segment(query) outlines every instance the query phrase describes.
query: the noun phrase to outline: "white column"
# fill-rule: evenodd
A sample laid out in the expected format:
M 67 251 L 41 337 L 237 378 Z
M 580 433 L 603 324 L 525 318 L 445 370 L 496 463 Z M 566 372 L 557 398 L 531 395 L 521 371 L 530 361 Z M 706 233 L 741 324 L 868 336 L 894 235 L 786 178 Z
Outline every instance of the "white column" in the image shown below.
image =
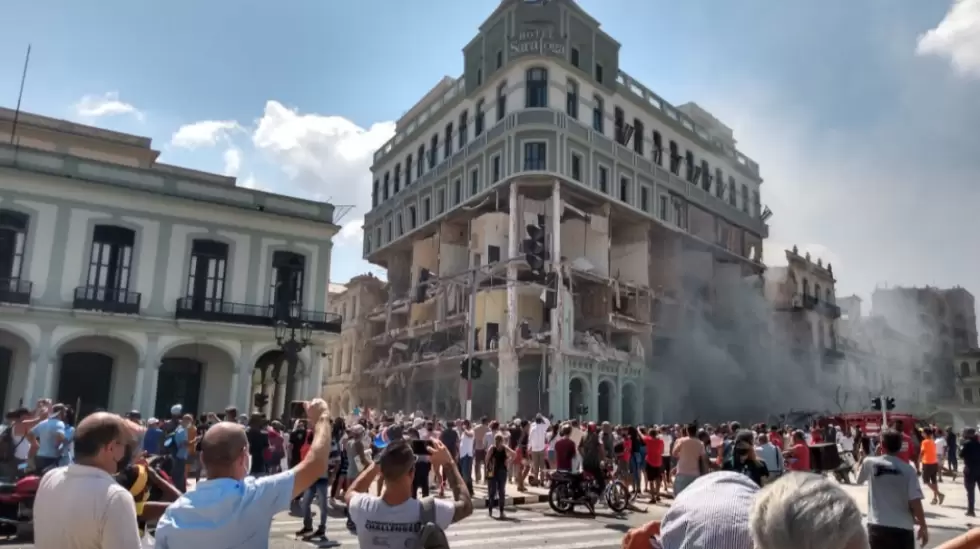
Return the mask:
M 253 365 L 251 361 L 244 358 L 236 367 L 238 380 L 237 387 L 237 391 L 231 395 L 231 400 L 230 405 L 237 407 L 239 414 L 250 415 L 253 411 L 253 399 L 252 394 L 259 391 L 253 391 Z
M 159 360 L 155 363 L 150 363 L 145 369 L 145 374 L 144 383 L 146 386 L 146 399 L 144 407 L 141 410 L 145 417 L 151 417 L 155 412 L 160 367 Z
M 36 400 L 34 395 L 35 385 L 35 379 L 37 376 L 37 371 L 38 367 L 37 362 L 37 357 L 32 357 L 28 367 L 27 378 L 26 377 L 22 406 L 32 409 Z
M 131 407 L 132 409 L 140 411 L 144 418 L 149 417 L 146 410 L 143 410 L 142 406 L 143 398 L 145 392 L 145 382 L 147 365 L 144 363 L 137 369 L 137 373 Z
M 552 379 L 565 381 L 561 384 L 562 390 L 550 392 L 549 403 L 552 398 L 557 400 L 556 407 L 560 413 L 555 415 L 556 418 L 565 416 L 568 412 L 568 406 L 566 402 L 568 394 L 567 376 L 564 364 L 563 345 L 563 337 L 567 330 L 563 324 L 565 319 L 564 308 L 564 300 L 565 294 L 561 268 L 561 216 L 563 212 L 560 190 L 561 182 L 557 179 L 553 182 L 552 197 L 552 207 L 550 228 L 551 236 L 551 267 L 556 275 L 556 296 L 555 307 L 551 312 L 551 342 L 550 365 L 554 373 Z
M 226 406 L 236 406 L 236 401 L 239 389 L 239 384 L 242 380 L 239 372 L 236 367 L 231 376 L 230 389 Z M 245 410 L 239 409 L 240 412 L 245 413 Z

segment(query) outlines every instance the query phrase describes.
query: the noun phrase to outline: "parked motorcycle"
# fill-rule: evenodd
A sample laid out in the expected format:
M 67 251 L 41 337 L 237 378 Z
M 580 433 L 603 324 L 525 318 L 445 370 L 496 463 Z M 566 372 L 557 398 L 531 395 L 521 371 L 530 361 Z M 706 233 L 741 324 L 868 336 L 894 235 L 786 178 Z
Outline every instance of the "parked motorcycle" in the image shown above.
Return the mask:
M 608 469 L 604 473 L 607 477 L 606 486 L 600 491 L 598 479 L 587 472 L 577 473 L 569 471 L 557 471 L 551 475 L 550 486 L 548 497 L 549 505 L 556 513 L 565 514 L 572 513 L 576 505 L 585 505 L 591 514 L 595 515 L 595 506 L 601 499 L 609 509 L 616 513 L 620 513 L 627 508 L 629 501 L 629 493 L 627 487 L 621 480 L 613 478 Z
M 0 537 L 14 537 L 18 539 L 24 539 L 33 537 L 33 509 L 36 495 L 41 479 L 46 471 L 39 473 L 28 470 L 26 463 L 19 465 L 17 475 L 13 478 L 0 479 Z

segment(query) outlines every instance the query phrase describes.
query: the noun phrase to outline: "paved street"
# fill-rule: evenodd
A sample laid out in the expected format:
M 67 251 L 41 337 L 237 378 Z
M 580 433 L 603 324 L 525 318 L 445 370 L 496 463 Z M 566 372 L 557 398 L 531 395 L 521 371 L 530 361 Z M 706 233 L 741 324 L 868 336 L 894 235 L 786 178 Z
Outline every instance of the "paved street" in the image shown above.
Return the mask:
M 594 519 L 587 516 L 559 517 L 552 514 L 545 504 L 510 510 L 505 521 L 489 517 L 485 509 L 479 509 L 470 517 L 446 531 L 451 547 L 479 549 L 494 547 L 498 549 L 503 546 L 509 549 L 532 549 L 560 547 L 564 549 L 611 549 L 620 547 L 621 537 L 630 526 L 651 520 L 650 516 L 643 514 L 632 514 L 625 518 L 601 516 Z M 274 520 L 271 538 L 271 549 L 308 549 L 312 547 L 328 547 L 332 545 L 295 541 L 292 534 L 301 527 L 301 519 L 283 515 Z M 336 519 L 332 513 L 328 521 L 328 534 L 335 546 L 357 548 L 356 536 L 347 531 L 342 517 Z
M 635 510 L 620 518 L 601 513 L 595 518 L 584 515 L 570 516 L 557 516 L 544 504 L 519 505 L 508 509 L 509 516 L 506 521 L 489 518 L 483 506 L 484 488 L 477 484 L 475 498 L 478 508 L 470 518 L 447 531 L 453 548 L 482 548 L 531 549 L 561 547 L 566 549 L 613 548 L 618 547 L 623 534 L 628 528 L 661 518 L 668 508 L 669 500 L 662 504 L 651 505 L 641 499 Z M 931 494 L 924 488 L 926 495 L 925 508 L 931 536 L 929 547 L 934 547 L 974 527 L 980 527 L 980 520 L 964 516 L 966 508 L 966 498 L 961 481 L 945 480 L 940 487 L 947 495 L 943 506 L 930 504 Z M 330 545 L 295 540 L 293 535 L 302 525 L 301 519 L 284 513 L 274 519 L 270 537 L 270 549 L 309 549 L 315 547 L 330 547 Z M 335 547 L 357 547 L 356 537 L 347 531 L 341 508 L 332 508 L 329 515 L 327 532 Z M 862 511 L 866 511 L 867 492 L 865 487 L 843 485 L 844 489 L 854 497 Z M 545 490 L 529 488 L 527 493 L 521 495 L 512 484 L 507 490 L 508 498 L 527 497 L 544 494 Z M 33 549 L 32 545 L 0 541 L 0 549 Z

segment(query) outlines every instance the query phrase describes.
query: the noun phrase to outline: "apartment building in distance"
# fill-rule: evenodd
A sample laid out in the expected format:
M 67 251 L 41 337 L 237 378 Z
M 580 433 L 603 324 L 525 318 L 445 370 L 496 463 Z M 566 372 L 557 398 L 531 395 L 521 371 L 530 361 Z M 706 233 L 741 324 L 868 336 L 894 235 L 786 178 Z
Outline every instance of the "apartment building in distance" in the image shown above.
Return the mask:
M 375 325 L 368 321 L 369 313 L 381 305 L 387 303 L 387 284 L 370 273 L 354 277 L 346 284 L 330 284 L 330 311 L 344 320 L 339 337 L 329 342 L 326 349 L 327 361 L 322 396 L 329 406 L 332 414 L 349 414 L 356 406 L 375 405 L 377 401 L 372 397 L 378 393 L 374 379 L 363 378 L 363 372 L 374 363 L 382 349 L 369 343 Z
M 814 386 L 830 377 L 835 377 L 844 356 L 839 344 L 838 321 L 842 312 L 836 301 L 836 281 L 832 264 L 824 264 L 821 258 L 812 259 L 809 253 L 800 254 L 798 247 L 794 246 L 791 250 L 785 250 L 786 266 L 770 267 L 765 274 L 767 299 L 773 308 L 773 323 L 771 329 L 778 347 L 788 350 L 790 357 L 801 370 L 804 378 Z
M 149 139 L 23 112 L 0 109 L 0 405 L 5 409 L 30 405 L 43 396 L 78 407 L 81 416 L 99 408 L 116 412 L 141 411 L 144 417 L 169 415 L 170 406 L 179 402 L 186 413 L 216 412 L 232 404 L 244 412 L 253 409 L 252 372 L 280 370 L 284 359 L 272 325 L 285 318 L 302 322 L 313 331 L 312 343 L 300 354 L 295 386 L 301 395 L 316 394 L 322 382 L 321 353 L 330 335 L 340 331 L 340 318 L 327 312 L 327 288 L 333 236 L 337 231 L 333 205 L 237 187 L 235 179 L 160 163 Z M 284 395 L 270 415 L 279 416 L 289 399 Z
M 883 318 L 899 332 L 915 341 L 918 356 L 925 367 L 922 382 L 931 392 L 930 398 L 934 401 L 955 400 L 956 379 L 949 366 L 958 354 L 977 348 L 977 337 L 975 300 L 971 293 L 962 287 L 943 289 L 929 286 L 913 287 L 877 288 L 872 295 L 872 314 Z
M 503 0 L 464 48 L 463 76 L 443 79 L 397 122 L 396 136 L 374 155 L 372 205 L 364 224 L 364 259 L 387 269 L 388 300 L 370 312 L 371 344 L 386 351 L 363 374 L 377 381 L 376 406 L 459 414 L 468 395 L 462 360 L 469 356 L 471 361 L 473 414 L 503 418 L 540 412 L 613 421 L 653 421 L 661 418 L 656 354 L 692 301 L 711 303 L 711 288 L 721 280 L 760 273 L 769 212 L 761 206 L 759 165 L 737 150 L 733 131 L 696 104 L 672 105 L 619 69 L 619 43 L 572 0 L 535 1 Z

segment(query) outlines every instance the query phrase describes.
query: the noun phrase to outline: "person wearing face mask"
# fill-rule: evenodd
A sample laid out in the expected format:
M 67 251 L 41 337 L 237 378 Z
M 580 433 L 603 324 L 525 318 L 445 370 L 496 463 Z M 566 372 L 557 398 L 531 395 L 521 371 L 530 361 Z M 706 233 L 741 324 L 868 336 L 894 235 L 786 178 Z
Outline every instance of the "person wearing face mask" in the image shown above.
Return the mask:
M 39 486 L 34 505 L 35 534 L 34 545 L 35 549 L 71 549 L 91 547 L 138 548 L 141 544 L 134 501 L 128 490 L 115 481 L 119 462 L 125 460 L 127 447 L 133 443 L 133 431 L 120 416 L 104 412 L 96 412 L 85 418 L 77 427 L 74 440 L 75 463 L 66 467 L 57 468 L 44 475 Z
M 263 549 L 269 547 L 270 529 L 274 516 L 289 509 L 291 501 L 302 494 L 320 478 L 327 467 L 331 438 L 331 426 L 326 403 L 319 398 L 307 405 L 307 416 L 314 427 L 314 437 L 309 449 L 299 463 L 287 471 L 258 478 L 248 476 L 249 456 L 248 440 L 244 427 L 227 421 L 217 423 L 205 433 L 201 446 L 202 461 L 209 474 L 207 479 L 170 505 L 158 523 L 156 531 L 156 549 L 214 548 Z
M 761 487 L 770 474 L 765 462 L 758 458 L 755 451 L 754 433 L 748 430 L 738 431 L 733 443 L 731 456 L 723 461 L 722 469 L 742 474 L 748 477 L 757 485 Z

